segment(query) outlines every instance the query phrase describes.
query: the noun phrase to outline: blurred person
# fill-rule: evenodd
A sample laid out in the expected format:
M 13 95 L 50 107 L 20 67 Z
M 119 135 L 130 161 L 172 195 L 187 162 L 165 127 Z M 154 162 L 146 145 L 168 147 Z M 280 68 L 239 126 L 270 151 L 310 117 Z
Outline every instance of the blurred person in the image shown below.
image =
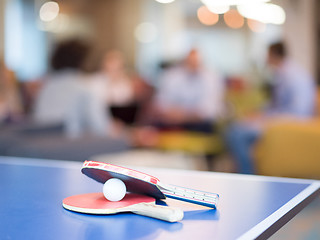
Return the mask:
M 262 112 L 253 114 L 238 122 L 231 125 L 226 134 L 226 142 L 236 162 L 238 172 L 243 173 L 251 174 L 255 173 L 254 160 L 252 154 L 254 143 L 260 138 L 267 126 L 272 122 L 280 120 L 305 119 L 313 116 L 315 108 L 316 92 L 316 87 L 314 79 L 303 69 L 291 60 L 288 56 L 286 46 L 282 41 L 269 46 L 267 61 L 268 66 L 271 68 L 273 76 L 273 90 L 270 105 Z
M 155 97 L 156 118 L 160 125 L 166 126 L 179 127 L 188 130 L 211 132 L 214 124 L 218 117 L 222 115 L 224 106 L 223 100 L 224 96 L 224 85 L 221 78 L 217 74 L 205 69 L 202 65 L 200 54 L 197 49 L 192 49 L 188 54 L 182 65 L 177 66 L 165 71 L 160 81 L 160 86 Z
M 172 67 L 164 71 L 163 75 L 160 79 L 159 86 L 155 95 L 153 105 L 150 111 L 151 116 L 148 120 L 153 128 L 149 128 L 150 136 L 152 131 L 165 130 L 181 130 L 208 133 L 214 132 L 216 127 L 214 123 L 223 115 L 224 109 L 224 84 L 222 78 L 216 73 L 205 68 L 202 64 L 200 54 L 197 49 L 191 49 L 182 64 Z M 148 140 L 142 131 L 142 138 Z
M 88 76 L 90 76 L 83 73 L 82 68 L 86 56 L 89 49 L 87 45 L 77 40 L 69 40 L 58 44 L 52 56 L 51 63 L 53 71 L 46 76 L 42 86 L 35 100 L 34 112 L 33 117 L 36 122 L 47 125 L 63 125 L 68 136 L 73 137 L 77 137 L 87 130 L 94 135 L 105 136 L 107 135 L 109 125 L 108 116 L 105 111 L 105 106 L 100 97 L 95 94 L 94 88 Z
M 6 123 L 15 122 L 22 118 L 23 113 L 23 109 L 19 90 L 18 85 L 14 77 L 14 73 L 7 69 L 3 61 L 0 60 L 0 123 Z
M 123 106 L 130 105 L 134 100 L 134 94 L 133 85 L 129 76 L 125 68 L 125 61 L 123 55 L 120 51 L 116 50 L 112 50 L 107 52 L 103 59 L 102 68 L 103 73 L 106 75 L 107 79 L 108 87 L 107 92 L 108 90 L 108 96 L 107 100 L 110 106 Z
M 123 54 L 118 50 L 113 49 L 106 52 L 102 60 L 100 73 L 96 75 L 96 93 L 102 95 L 107 106 L 109 108 L 112 115 L 119 125 L 131 125 L 135 123 L 138 116 L 137 116 L 144 102 L 147 98 L 151 89 L 138 75 L 133 76 L 129 74 L 126 68 Z

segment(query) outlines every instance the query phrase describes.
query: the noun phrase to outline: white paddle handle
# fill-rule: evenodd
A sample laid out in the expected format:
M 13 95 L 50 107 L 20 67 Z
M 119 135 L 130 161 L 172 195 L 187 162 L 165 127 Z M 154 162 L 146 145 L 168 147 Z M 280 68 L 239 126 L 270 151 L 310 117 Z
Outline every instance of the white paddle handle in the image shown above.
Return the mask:
M 181 209 L 168 207 L 166 206 L 156 205 L 152 203 L 138 203 L 140 204 L 133 205 L 131 211 L 132 212 L 136 214 L 142 215 L 154 218 L 159 219 L 170 222 L 176 222 L 182 220 L 182 219 L 184 215 L 183 211 Z

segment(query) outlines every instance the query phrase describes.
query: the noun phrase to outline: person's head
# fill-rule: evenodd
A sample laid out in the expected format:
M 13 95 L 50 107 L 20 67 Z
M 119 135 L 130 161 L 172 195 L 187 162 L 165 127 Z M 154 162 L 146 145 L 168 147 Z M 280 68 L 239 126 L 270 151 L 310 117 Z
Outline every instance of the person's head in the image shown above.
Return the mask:
M 268 64 L 273 67 L 277 67 L 281 66 L 281 65 L 287 56 L 287 49 L 284 43 L 282 42 L 278 42 L 269 46 L 268 57 Z
M 81 69 L 87 56 L 89 49 L 89 47 L 84 43 L 78 40 L 68 40 L 58 44 L 53 53 L 51 60 L 51 65 L 54 71 L 55 70 L 61 70 L 69 68 L 74 69 Z
M 123 71 L 125 63 L 123 55 L 120 51 L 116 50 L 109 50 L 105 55 L 102 61 L 102 69 L 107 72 L 116 72 Z
M 201 64 L 200 54 L 199 53 L 197 49 L 192 49 L 187 56 L 185 60 L 185 64 L 187 68 L 191 71 L 197 71 L 199 68 Z

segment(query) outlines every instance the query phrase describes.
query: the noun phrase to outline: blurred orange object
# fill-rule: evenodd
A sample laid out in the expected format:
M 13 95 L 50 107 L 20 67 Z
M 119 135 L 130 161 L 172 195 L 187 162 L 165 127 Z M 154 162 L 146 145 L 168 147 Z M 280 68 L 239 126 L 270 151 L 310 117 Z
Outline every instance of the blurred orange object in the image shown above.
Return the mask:
M 236 29 L 241 28 L 244 24 L 244 19 L 242 15 L 236 10 L 234 9 L 232 9 L 230 10 L 224 14 L 224 20 L 227 26 L 229 26 L 231 28 Z
M 201 23 L 205 25 L 212 25 L 216 24 L 219 20 L 219 15 L 212 12 L 205 6 L 203 6 L 199 8 L 197 12 L 198 18 Z

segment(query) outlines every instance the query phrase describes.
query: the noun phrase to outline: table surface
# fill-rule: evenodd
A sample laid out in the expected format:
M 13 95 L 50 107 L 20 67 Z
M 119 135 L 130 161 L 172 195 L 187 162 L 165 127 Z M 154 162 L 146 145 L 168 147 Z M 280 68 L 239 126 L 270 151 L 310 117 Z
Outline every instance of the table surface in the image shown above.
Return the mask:
M 147 168 L 134 168 L 157 177 L 163 182 L 220 194 L 219 207 L 215 210 L 200 206 L 171 199 L 165 199 L 168 206 L 179 207 L 184 210 L 185 215 L 181 222 L 170 223 L 155 219 L 130 213 L 125 213 L 99 216 L 76 213 L 66 210 L 62 206 L 62 200 L 70 195 L 102 191 L 102 184 L 98 183 L 82 174 L 80 170 L 83 163 L 8 157 L 0 157 L 0 193 L 0 239 L 90 239 L 215 239 L 265 239 L 274 233 L 314 199 L 320 192 L 320 182 L 315 180 L 294 179 L 222 173 L 182 170 Z

